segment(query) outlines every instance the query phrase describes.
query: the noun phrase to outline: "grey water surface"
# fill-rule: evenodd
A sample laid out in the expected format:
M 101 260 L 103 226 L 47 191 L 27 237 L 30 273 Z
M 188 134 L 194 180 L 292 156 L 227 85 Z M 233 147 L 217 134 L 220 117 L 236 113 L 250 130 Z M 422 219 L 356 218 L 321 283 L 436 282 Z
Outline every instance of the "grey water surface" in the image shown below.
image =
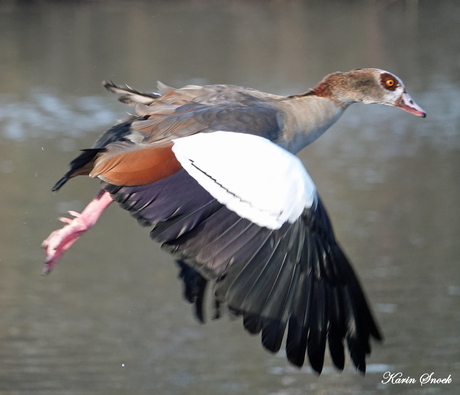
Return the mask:
M 198 394 L 202 395 L 391 394 L 460 394 L 460 3 L 453 1 L 368 1 L 170 1 L 148 2 L 125 1 L 0 3 L 0 395 Z M 342 374 L 336 371 L 327 358 L 323 374 L 318 377 L 307 366 L 300 370 L 289 365 L 282 352 L 273 356 L 262 349 L 259 338 L 246 334 L 240 321 L 227 317 L 201 325 L 194 320 L 190 306 L 183 299 L 173 260 L 149 239 L 148 231 L 113 204 L 93 229 L 77 242 L 48 277 L 40 276 L 44 255 L 39 244 L 53 230 L 62 225 L 57 219 L 69 210 L 81 210 L 98 191 L 98 181 L 84 177 L 72 180 L 56 195 L 49 191 L 81 148 L 88 148 L 102 131 L 130 111 L 100 86 L 103 79 L 126 83 L 140 90 L 154 90 L 158 80 L 173 86 L 195 83 L 226 83 L 248 86 L 279 94 L 301 93 L 314 86 L 325 74 L 361 67 L 377 67 L 394 72 L 404 81 L 411 96 L 429 113 L 425 120 L 390 107 L 355 105 L 320 139 L 300 154 L 328 209 L 338 237 L 358 273 L 385 336 L 384 344 L 374 343 L 365 377 L 355 372 L 349 359 Z M 415 384 L 381 383 L 386 371 L 417 379 Z M 419 385 L 420 375 L 433 372 L 434 378 L 451 378 L 452 383 Z

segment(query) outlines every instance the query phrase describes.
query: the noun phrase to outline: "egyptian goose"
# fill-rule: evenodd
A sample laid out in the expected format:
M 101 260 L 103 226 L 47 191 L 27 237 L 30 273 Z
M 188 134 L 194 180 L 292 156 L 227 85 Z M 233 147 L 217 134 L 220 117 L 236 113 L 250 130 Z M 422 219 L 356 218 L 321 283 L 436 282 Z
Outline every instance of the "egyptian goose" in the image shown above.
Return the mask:
M 357 278 L 334 236 L 331 224 L 313 182 L 295 153 L 315 140 L 336 121 L 350 104 L 358 102 L 394 106 L 424 118 L 426 113 L 408 95 L 402 81 L 391 73 L 377 69 L 360 69 L 326 76 L 315 88 L 304 94 L 285 97 L 230 85 L 186 86 L 178 90 L 159 84 L 159 93 L 144 93 L 105 82 L 106 89 L 121 95 L 120 101 L 135 106 L 135 114 L 104 133 L 90 149 L 86 149 L 70 163 L 70 169 L 52 189 L 57 190 L 69 179 L 80 174 L 102 180 L 102 189 L 82 213 L 70 212 L 74 219 L 61 218 L 67 225 L 51 234 L 43 243 L 46 254 L 44 274 L 49 273 L 63 254 L 81 235 L 94 225 L 100 215 L 111 202 L 116 201 L 142 224 L 151 228 L 150 235 L 180 262 L 188 300 L 197 302 L 197 315 L 202 318 L 201 304 L 205 283 L 214 282 L 214 298 L 219 303 L 225 303 L 231 313 L 243 316 L 244 327 L 251 333 L 262 333 L 262 342 L 265 348 L 273 352 L 279 351 L 287 327 L 286 350 L 288 361 L 302 367 L 307 353 L 312 369 L 321 373 L 327 340 L 333 364 L 340 370 L 344 367 L 344 339 L 358 371 L 365 372 L 365 356 L 370 353 L 370 336 L 380 341 L 381 337 Z

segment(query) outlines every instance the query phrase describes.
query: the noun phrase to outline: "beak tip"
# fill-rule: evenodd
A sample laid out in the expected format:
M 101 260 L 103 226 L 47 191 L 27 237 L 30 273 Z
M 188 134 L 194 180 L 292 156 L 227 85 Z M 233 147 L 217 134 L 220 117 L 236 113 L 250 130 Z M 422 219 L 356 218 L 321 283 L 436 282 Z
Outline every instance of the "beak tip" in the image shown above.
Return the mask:
M 413 113 L 419 117 L 424 118 L 426 118 L 427 115 L 425 111 L 421 109 L 419 109 L 421 110 Z
M 403 110 L 422 118 L 426 118 L 426 113 L 421 107 L 417 105 L 407 93 L 403 93 L 400 98 L 396 103 L 395 105 Z

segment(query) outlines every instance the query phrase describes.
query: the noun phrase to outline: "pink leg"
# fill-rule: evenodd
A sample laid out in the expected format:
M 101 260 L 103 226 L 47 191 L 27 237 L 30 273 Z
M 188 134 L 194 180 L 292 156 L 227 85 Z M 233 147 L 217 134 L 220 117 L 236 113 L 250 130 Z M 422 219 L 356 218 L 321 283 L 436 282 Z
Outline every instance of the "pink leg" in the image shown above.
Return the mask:
M 42 273 L 44 275 L 48 275 L 62 256 L 82 234 L 88 230 L 95 224 L 102 213 L 113 201 L 111 194 L 101 189 L 96 196 L 86 207 L 81 214 L 70 210 L 68 213 L 75 217 L 73 220 L 65 217 L 60 218 L 61 222 L 68 223 L 64 227 L 51 233 L 48 238 L 43 241 L 42 245 L 46 254 L 45 266 Z

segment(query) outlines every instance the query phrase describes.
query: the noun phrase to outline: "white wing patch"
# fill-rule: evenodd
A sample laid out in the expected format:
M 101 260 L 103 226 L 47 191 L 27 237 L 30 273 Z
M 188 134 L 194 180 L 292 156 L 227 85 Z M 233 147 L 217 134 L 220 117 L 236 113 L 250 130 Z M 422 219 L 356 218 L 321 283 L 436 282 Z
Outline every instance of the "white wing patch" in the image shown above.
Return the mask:
M 202 133 L 174 140 L 173 152 L 184 169 L 204 188 L 215 198 L 229 209 L 258 225 L 272 229 L 277 229 L 287 222 L 294 223 L 306 208 L 310 208 L 316 196 L 316 188 L 301 162 L 297 157 L 266 139 L 258 136 L 238 133 L 217 131 L 213 133 Z

